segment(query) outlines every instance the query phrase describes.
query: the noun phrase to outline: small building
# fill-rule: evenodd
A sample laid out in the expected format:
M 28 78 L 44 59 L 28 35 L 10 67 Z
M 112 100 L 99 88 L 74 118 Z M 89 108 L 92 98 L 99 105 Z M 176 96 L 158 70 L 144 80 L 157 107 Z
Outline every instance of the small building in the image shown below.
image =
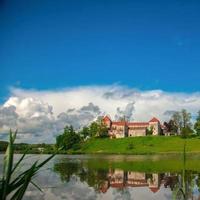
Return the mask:
M 110 117 L 106 116 L 103 119 L 103 121 L 106 125 L 108 127 L 109 135 L 112 138 L 120 138 L 129 137 L 142 136 L 146 136 L 147 134 L 147 130 L 152 130 L 152 135 L 160 135 L 162 131 L 161 125 L 159 120 L 157 118 L 153 117 L 150 121 L 146 122 L 136 122 L 118 121 L 112 121 Z

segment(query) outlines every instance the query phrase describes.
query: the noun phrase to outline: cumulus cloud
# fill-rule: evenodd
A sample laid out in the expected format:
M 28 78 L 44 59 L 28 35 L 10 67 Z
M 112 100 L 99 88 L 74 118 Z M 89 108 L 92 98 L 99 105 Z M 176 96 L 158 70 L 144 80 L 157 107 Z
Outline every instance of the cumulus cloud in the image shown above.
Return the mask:
M 117 112 L 115 116 L 115 119 L 118 120 L 124 118 L 129 121 L 134 119 L 131 117 L 133 117 L 134 105 L 136 103 L 132 102 L 130 103 L 128 103 L 124 109 L 122 109 L 119 107 L 117 108 Z
M 141 91 L 136 89 L 118 85 L 111 85 L 109 86 L 91 86 L 68 88 L 60 90 L 50 91 L 27 90 L 18 88 L 11 88 L 11 95 L 5 103 L 0 106 L 0 136 L 2 139 L 4 133 L 10 128 L 18 128 L 21 133 L 20 135 L 20 141 L 39 142 L 55 142 L 55 137 L 63 128 L 66 125 L 72 124 L 77 129 L 89 123 L 95 119 L 100 115 L 109 114 L 114 119 L 125 115 L 127 119 L 138 121 L 147 121 L 154 116 L 158 118 L 162 121 L 169 119 L 171 112 L 186 108 L 194 117 L 196 113 L 200 108 L 200 93 L 171 93 L 160 90 Z
M 19 131 L 18 138 L 22 139 L 22 141 L 35 141 L 40 140 L 41 137 L 42 139 L 43 140 L 50 141 L 55 131 L 55 119 L 53 115 L 52 108 L 53 107 L 49 105 L 38 99 L 33 98 L 29 97 L 28 98 L 14 97 L 10 97 L 0 109 L 0 131 L 4 133 L 8 132 L 9 129 L 18 129 Z M 5 137 L 7 136 L 6 134 Z
M 70 109 L 69 109 L 65 112 L 60 113 L 57 118 L 57 126 L 58 130 L 63 128 L 66 125 L 71 125 L 76 129 L 78 129 L 89 124 L 92 121 L 98 117 L 101 113 L 100 108 L 92 103 L 91 102 L 86 106 L 84 106 L 79 109 L 74 109 L 76 108 Z

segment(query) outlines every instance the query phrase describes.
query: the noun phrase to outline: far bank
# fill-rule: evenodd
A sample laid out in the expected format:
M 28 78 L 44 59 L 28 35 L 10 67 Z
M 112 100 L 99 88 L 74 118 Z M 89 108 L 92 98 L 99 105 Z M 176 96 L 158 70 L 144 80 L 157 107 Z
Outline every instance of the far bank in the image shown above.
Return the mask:
M 138 155 L 145 155 L 168 154 L 183 154 L 184 144 L 186 145 L 186 154 L 200 154 L 200 136 L 195 136 L 188 138 L 183 138 L 179 136 L 140 136 L 142 137 L 137 137 L 117 138 L 113 139 L 107 138 L 92 138 L 85 141 L 80 142 L 78 145 L 74 145 L 71 149 L 67 150 L 62 150 L 58 151 L 55 144 L 15 144 L 15 153 L 23 153 L 25 152 L 29 154 L 50 154 L 54 153 L 61 154 L 114 154 L 119 155 L 117 154 Z M 0 142 L 0 151 L 1 153 L 5 152 L 6 147 L 8 142 Z
M 162 136 L 146 136 L 142 137 L 125 138 L 115 139 L 111 139 L 107 138 L 103 139 L 94 138 L 87 141 L 82 144 L 80 149 L 76 150 L 69 150 L 68 153 L 77 154 L 129 154 L 136 155 L 141 154 L 139 155 L 152 154 L 160 154 L 179 153 L 183 153 L 184 143 L 186 144 L 186 153 L 200 153 L 200 137 L 196 137 L 188 138 L 185 139 L 178 136 L 172 136 L 168 137 Z

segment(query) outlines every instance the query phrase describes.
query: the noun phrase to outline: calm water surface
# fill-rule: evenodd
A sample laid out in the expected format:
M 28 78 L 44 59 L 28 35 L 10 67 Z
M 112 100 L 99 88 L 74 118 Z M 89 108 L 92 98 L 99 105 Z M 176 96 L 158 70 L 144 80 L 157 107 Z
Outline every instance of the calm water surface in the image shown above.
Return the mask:
M 112 199 L 117 200 L 123 199 L 144 200 L 187 199 L 195 200 L 196 199 L 200 199 L 200 160 L 199 156 L 192 158 L 189 155 L 185 162 L 181 156 L 114 156 L 98 155 L 100 156 L 80 155 L 71 156 L 63 155 L 58 155 L 45 166 L 35 178 L 35 182 L 43 189 L 43 194 L 32 186 L 30 186 L 24 199 L 29 200 L 33 199 L 40 200 L 59 200 L 64 199 L 75 200 L 88 200 L 103 199 L 108 200 Z M 22 168 L 28 167 L 34 160 L 38 159 L 42 160 L 48 156 L 45 155 L 28 155 Z M 0 154 L 0 168 L 2 171 L 2 162 L 3 156 Z M 16 155 L 16 160 L 18 159 L 20 155 Z

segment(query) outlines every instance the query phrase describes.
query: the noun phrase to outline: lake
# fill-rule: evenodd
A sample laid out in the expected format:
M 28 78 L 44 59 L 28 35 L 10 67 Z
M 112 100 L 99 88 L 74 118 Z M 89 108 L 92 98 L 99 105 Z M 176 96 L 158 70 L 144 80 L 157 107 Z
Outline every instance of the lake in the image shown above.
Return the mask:
M 129 199 L 140 200 L 191 199 L 191 200 L 200 199 L 200 156 L 187 156 L 186 160 L 184 160 L 182 155 L 160 156 L 138 156 L 116 155 L 58 155 L 46 165 L 35 178 L 35 182 L 43 189 L 43 194 L 31 185 L 26 193 L 25 200 L 61 200 L 65 199 L 74 200 L 92 200 L 96 199 L 113 200 Z M 20 168 L 27 168 L 33 161 L 38 159 L 42 161 L 49 155 L 28 155 L 25 160 L 24 165 Z M 0 155 L 0 170 L 2 170 L 2 165 L 3 155 Z M 16 161 L 21 155 L 16 155 Z

